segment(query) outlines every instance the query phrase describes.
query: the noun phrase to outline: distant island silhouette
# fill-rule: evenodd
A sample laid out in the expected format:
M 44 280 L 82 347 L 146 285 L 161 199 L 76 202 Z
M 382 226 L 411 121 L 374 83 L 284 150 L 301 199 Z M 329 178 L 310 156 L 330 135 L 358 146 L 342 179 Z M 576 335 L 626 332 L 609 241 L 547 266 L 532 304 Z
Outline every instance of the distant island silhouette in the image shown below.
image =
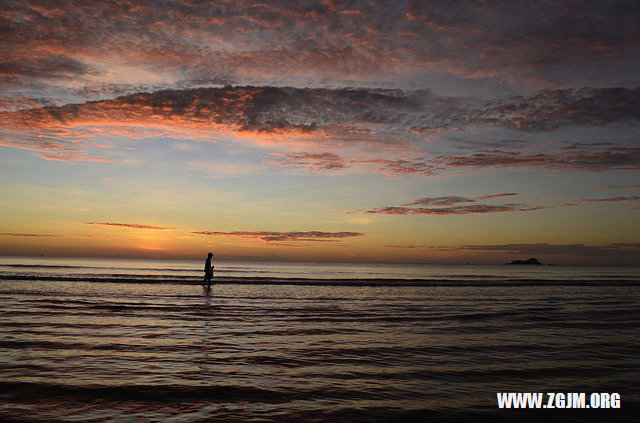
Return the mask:
M 530 258 L 527 260 L 515 260 L 510 263 L 506 263 L 508 264 L 515 265 L 542 265 L 542 263 L 535 258 Z

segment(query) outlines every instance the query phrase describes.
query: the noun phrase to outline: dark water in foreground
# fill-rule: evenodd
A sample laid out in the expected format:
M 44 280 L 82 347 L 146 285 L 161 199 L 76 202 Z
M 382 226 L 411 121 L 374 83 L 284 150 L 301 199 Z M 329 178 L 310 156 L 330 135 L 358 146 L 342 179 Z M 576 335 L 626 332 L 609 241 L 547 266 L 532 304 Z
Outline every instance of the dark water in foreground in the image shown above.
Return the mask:
M 0 418 L 20 420 L 142 420 L 185 421 L 203 420 L 240 421 L 366 421 L 462 420 L 484 416 L 496 420 L 635 421 L 640 403 L 640 276 L 637 269 L 599 269 L 597 278 L 589 269 L 557 270 L 559 279 L 571 279 L 574 283 L 553 283 L 549 268 L 505 271 L 522 273 L 521 280 L 540 280 L 523 285 L 506 282 L 502 287 L 473 282 L 451 286 L 396 286 L 390 277 L 380 287 L 346 283 L 336 284 L 258 283 L 245 274 L 250 284 L 238 280 L 212 287 L 210 291 L 196 285 L 163 281 L 131 283 L 84 281 L 78 272 L 65 270 L 74 280 L 47 280 L 42 272 L 22 268 L 19 281 L 5 259 L 0 265 Z M 618 392 L 621 396 L 621 410 L 498 410 L 495 392 L 587 392 Z M 491 267 L 466 267 L 457 273 L 493 275 L 498 280 L 514 279 Z M 454 269 L 424 269 L 425 274 L 411 280 L 426 280 L 435 273 L 454 273 Z M 363 274 L 348 267 L 342 271 Z

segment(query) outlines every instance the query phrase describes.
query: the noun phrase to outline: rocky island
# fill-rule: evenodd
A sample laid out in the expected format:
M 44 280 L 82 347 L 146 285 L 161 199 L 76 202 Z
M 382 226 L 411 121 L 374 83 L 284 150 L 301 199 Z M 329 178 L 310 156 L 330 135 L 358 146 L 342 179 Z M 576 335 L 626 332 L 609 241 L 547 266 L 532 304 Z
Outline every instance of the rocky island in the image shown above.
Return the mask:
M 515 260 L 510 263 L 506 263 L 508 264 L 517 265 L 542 265 L 542 263 L 535 258 L 531 258 L 527 260 Z

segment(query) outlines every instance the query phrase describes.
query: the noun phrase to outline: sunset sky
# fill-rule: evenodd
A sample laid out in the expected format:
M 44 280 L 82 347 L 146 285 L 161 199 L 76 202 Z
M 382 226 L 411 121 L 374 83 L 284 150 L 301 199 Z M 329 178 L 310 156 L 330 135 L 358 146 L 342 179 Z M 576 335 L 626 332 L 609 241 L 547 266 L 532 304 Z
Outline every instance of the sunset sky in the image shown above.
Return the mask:
M 218 258 L 237 259 L 454 263 L 496 263 L 532 257 L 554 264 L 640 264 L 640 32 L 640 3 L 633 1 L 217 1 L 8 1 L 0 4 L 0 254 L 60 256 L 199 258 L 213 250 Z

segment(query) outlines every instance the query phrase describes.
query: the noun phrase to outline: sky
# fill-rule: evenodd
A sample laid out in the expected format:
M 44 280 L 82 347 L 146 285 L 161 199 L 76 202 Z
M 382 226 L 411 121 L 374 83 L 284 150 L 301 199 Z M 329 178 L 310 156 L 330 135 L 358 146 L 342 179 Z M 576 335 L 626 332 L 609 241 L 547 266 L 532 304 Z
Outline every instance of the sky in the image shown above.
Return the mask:
M 532 257 L 554 264 L 640 264 L 640 24 L 640 3 L 633 1 L 195 1 L 115 1 L 109 2 L 4 0 L 0 10 L 0 254 L 17 255 L 174 258 L 201 258 L 212 250 L 218 258 L 318 261 L 460 263 L 496 263 Z

